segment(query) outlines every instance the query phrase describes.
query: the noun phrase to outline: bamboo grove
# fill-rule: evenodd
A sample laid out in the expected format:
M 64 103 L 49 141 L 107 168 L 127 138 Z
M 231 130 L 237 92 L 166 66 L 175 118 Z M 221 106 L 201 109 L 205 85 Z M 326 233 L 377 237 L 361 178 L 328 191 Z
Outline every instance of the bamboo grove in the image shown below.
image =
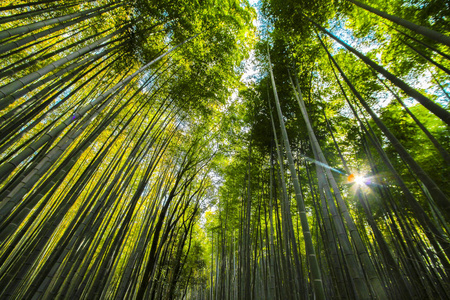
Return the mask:
M 272 0 L 248 1 L 55 0 L 17 1 L 3 0 L 0 7 L 0 299 L 450 299 L 450 141 L 448 104 L 450 99 L 450 7 L 441 1 Z M 258 72 L 251 81 L 241 82 L 245 61 L 253 55 Z
M 243 39 L 249 32 L 253 9 L 232 0 L 219 7 L 212 2 L 190 3 L 155 1 L 45 1 L 2 1 L 0 10 L 1 100 L 1 178 L 0 236 L 1 242 L 0 299 L 109 299 L 180 298 L 185 294 L 189 281 L 199 281 L 202 275 L 195 267 L 202 259 L 199 241 L 192 238 L 197 234 L 199 217 L 206 206 L 210 185 L 210 162 L 214 155 L 216 128 L 212 111 L 229 96 L 229 89 L 238 83 L 237 68 L 247 52 L 248 43 Z
M 210 283 L 211 289 L 196 298 L 215 299 L 446 299 L 450 298 L 449 191 L 449 74 L 449 7 L 438 1 L 290 1 L 266 0 L 259 4 L 261 15 L 260 40 L 255 49 L 260 72 L 254 83 L 240 91 L 246 107 L 244 115 L 248 128 L 242 135 L 242 142 L 228 168 L 224 170 L 225 183 L 220 188 L 220 202 L 210 221 L 210 239 L 216 247 L 211 256 Z

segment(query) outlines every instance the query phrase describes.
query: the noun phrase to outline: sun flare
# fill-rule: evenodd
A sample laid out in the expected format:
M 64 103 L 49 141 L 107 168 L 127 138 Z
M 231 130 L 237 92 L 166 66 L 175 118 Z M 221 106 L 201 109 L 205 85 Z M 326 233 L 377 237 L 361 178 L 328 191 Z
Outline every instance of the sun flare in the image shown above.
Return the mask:
M 366 180 L 367 179 L 363 176 L 355 174 L 351 174 L 347 177 L 347 181 L 351 183 L 356 183 L 357 185 L 361 185 L 365 184 Z
M 365 184 L 365 178 L 362 176 L 356 175 L 354 179 L 354 182 L 359 185 L 361 185 Z

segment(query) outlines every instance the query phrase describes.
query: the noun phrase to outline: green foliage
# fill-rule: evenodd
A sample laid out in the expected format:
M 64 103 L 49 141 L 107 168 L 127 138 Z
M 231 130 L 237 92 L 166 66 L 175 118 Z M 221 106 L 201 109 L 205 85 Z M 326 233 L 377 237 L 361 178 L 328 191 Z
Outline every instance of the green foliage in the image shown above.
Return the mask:
M 408 250 L 421 244 L 436 251 L 448 243 L 448 216 L 443 205 L 438 208 L 429 193 L 393 145 L 382 132 L 352 90 L 354 88 L 405 148 L 414 160 L 444 194 L 449 195 L 447 165 L 429 140 L 381 82 L 383 78 L 354 55 L 332 40 L 324 36 L 311 20 L 325 27 L 347 43 L 436 102 L 446 103 L 444 90 L 450 78 L 417 52 L 447 67 L 448 59 L 414 39 L 418 39 L 444 52 L 445 46 L 432 42 L 407 29 L 394 25 L 346 1 L 333 3 L 321 1 L 263 1 L 260 7 L 263 17 L 259 42 L 255 50 L 260 72 L 256 82 L 241 92 L 242 104 L 247 109 L 245 115 L 247 138 L 241 140 L 240 150 L 225 164 L 217 218 L 222 236 L 238 235 L 238 241 L 231 241 L 227 238 L 218 241 L 218 247 L 239 248 L 237 272 L 241 278 L 237 293 L 246 294 L 247 280 L 255 282 L 254 298 L 277 293 L 276 286 L 281 286 L 284 293 L 299 291 L 296 296 L 283 293 L 284 297 L 306 299 L 311 296 L 311 269 L 304 265 L 297 270 L 294 261 L 297 255 L 291 247 L 299 247 L 301 260 L 306 254 L 300 227 L 292 229 L 298 246 L 287 245 L 290 217 L 296 225 L 299 220 L 293 201 L 292 183 L 288 182 L 288 195 L 284 204 L 277 167 L 270 183 L 270 162 L 274 144 L 269 114 L 273 96 L 268 76 L 267 50 L 271 57 L 276 86 L 292 149 L 296 155 L 297 170 L 302 188 L 317 254 L 321 259 L 322 276 L 328 280 L 326 293 L 329 298 L 346 298 L 359 289 L 342 291 L 341 276 L 354 276 L 340 271 L 361 267 L 361 272 L 374 279 L 365 282 L 375 292 L 368 297 L 384 297 L 384 284 L 392 300 L 404 293 L 404 288 L 417 280 L 401 271 L 410 268 Z M 446 8 L 437 9 L 432 3 L 393 1 L 373 2 L 369 4 L 389 13 L 435 29 L 445 34 L 447 29 L 440 27 L 447 21 Z M 445 149 L 449 150 L 447 126 L 421 105 L 413 105 L 406 99 L 408 107 Z M 289 80 L 289 73 L 298 80 L 312 128 L 319 144 L 315 154 Z M 347 85 L 330 60 L 319 40 L 319 36 L 342 69 L 352 86 Z M 338 260 L 340 255 L 358 255 L 355 264 Z M 348 180 L 350 174 L 365 176 L 363 184 Z M 427 295 L 432 287 L 425 286 L 410 293 Z M 446 266 L 449 262 L 449 252 L 435 260 Z M 358 251 L 346 250 L 343 234 Z M 320 174 L 329 166 L 334 172 L 323 180 Z M 225 265 L 230 261 L 217 250 L 217 254 Z M 230 268 L 216 266 L 216 271 L 233 272 Z M 326 162 L 318 161 L 318 150 L 324 154 Z M 416 236 L 418 244 L 409 243 L 409 236 Z M 267 274 L 259 286 L 259 272 Z M 256 259 L 247 263 L 249 250 Z M 431 257 L 419 255 L 418 259 L 426 261 Z M 289 214 L 285 214 L 283 205 L 289 205 Z M 436 241 L 430 232 L 434 232 L 440 236 Z M 426 13 L 417 8 L 429 6 Z M 299 279 L 299 286 L 288 284 Z M 339 222 L 346 222 L 341 232 Z M 357 229 L 360 237 L 356 236 L 352 226 Z M 220 282 L 215 289 L 225 288 Z M 404 99 L 403 91 L 395 90 Z M 270 278 L 271 271 L 279 277 Z M 331 177 L 338 183 L 333 187 Z M 371 139 L 373 129 L 377 137 Z M 436 278 L 444 287 L 444 281 Z M 291 177 L 286 170 L 285 178 Z
M 394 102 L 385 107 L 381 113 L 381 117 L 383 121 L 391 130 L 422 166 L 433 179 L 437 183 L 442 187 L 447 194 L 450 193 L 447 183 L 447 179 L 450 174 L 449 166 L 444 162 L 440 154 L 425 135 L 417 126 L 414 122 L 401 107 L 398 103 Z M 449 129 L 446 125 L 421 106 L 416 105 L 410 108 L 412 113 L 423 122 L 424 126 L 437 138 L 441 141 L 443 146 L 448 149 L 449 147 L 448 133 Z M 414 181 L 414 176 L 400 161 L 392 160 L 407 178 L 411 178 L 407 181 Z M 395 157 L 395 151 L 392 146 L 388 146 L 387 152 Z
M 253 24 L 257 13 L 247 0 L 205 1 L 162 0 L 108 1 L 7 1 L 0 6 L 0 81 L 0 262 L 0 297 L 18 298 L 217 299 L 317 299 L 315 285 L 321 277 L 327 298 L 420 299 L 448 299 L 450 254 L 448 202 L 450 167 L 436 147 L 392 95 L 395 91 L 446 152 L 450 150 L 449 127 L 423 106 L 412 102 L 406 89 L 391 88 L 391 84 L 343 46 L 326 35 L 320 25 L 442 107 L 448 108 L 450 77 L 448 47 L 354 5 L 349 1 L 261 0 L 259 37 Z M 369 3 L 372 7 L 449 35 L 449 6 L 438 1 L 375 0 Z M 295 165 L 289 170 L 268 69 L 269 53 L 283 117 Z M 243 62 L 254 54 L 259 72 L 254 82 L 244 84 L 240 80 L 245 70 Z M 47 24 L 37 22 L 79 13 L 71 19 Z M 321 269 L 312 271 L 311 242 Z M 300 191 L 294 189 L 294 170 L 299 180 Z M 403 153 L 389 133 L 393 134 L 408 154 Z M 306 209 L 296 205 L 301 193 Z M 80 14 L 95 8 L 100 9 L 85 16 Z M 357 175 L 365 176 L 361 181 L 350 180 Z M 281 144 L 279 159 L 275 143 Z M 10 33 L 22 28 L 22 34 Z M 334 65 L 326 49 L 340 68 Z M 276 127 L 273 133 L 271 113 Z

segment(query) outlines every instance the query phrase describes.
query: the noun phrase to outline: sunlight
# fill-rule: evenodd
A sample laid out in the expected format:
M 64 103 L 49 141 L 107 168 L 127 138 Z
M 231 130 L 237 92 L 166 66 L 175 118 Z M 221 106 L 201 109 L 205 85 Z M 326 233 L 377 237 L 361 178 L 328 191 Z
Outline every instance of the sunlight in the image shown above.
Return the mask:
M 365 184 L 365 180 L 367 180 L 362 176 L 356 175 L 354 179 L 354 182 L 359 185 L 361 185 Z
M 367 181 L 367 178 L 363 177 L 365 176 L 354 174 L 355 173 L 351 174 L 347 177 L 347 181 L 350 183 L 356 183 L 358 185 L 365 185 Z

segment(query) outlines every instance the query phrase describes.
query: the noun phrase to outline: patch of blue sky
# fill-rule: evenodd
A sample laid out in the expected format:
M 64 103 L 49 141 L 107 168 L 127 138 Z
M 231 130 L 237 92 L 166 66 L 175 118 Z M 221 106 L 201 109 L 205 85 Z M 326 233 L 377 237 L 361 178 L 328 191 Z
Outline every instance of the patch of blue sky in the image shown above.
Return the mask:
M 352 29 L 346 26 L 346 19 L 334 19 L 329 22 L 328 30 L 340 39 L 349 45 L 365 55 L 378 49 L 383 45 L 375 39 L 375 33 L 372 29 L 366 37 L 360 38 L 356 37 Z M 403 80 L 409 85 L 417 90 L 421 90 L 428 94 L 436 96 L 436 101 L 443 105 L 448 105 L 448 100 L 446 96 L 438 86 L 432 82 L 431 69 L 429 69 L 428 72 L 414 71 L 407 76 L 400 78 Z M 379 101 L 379 107 L 384 107 L 390 103 L 394 98 L 389 92 L 380 92 L 375 96 Z M 377 50 L 374 58 L 372 55 L 371 59 L 384 67 L 385 69 L 389 70 L 389 65 L 382 64 L 381 56 L 382 52 Z M 335 41 L 333 41 L 331 52 L 335 54 L 342 50 L 347 51 L 342 45 Z M 403 100 L 408 106 L 412 106 L 418 103 L 410 97 Z M 386 33 L 383 44 L 390 42 L 390 36 Z
M 369 34 L 363 38 L 357 38 L 351 29 L 346 26 L 347 19 L 333 19 L 329 21 L 328 30 L 333 34 L 346 43 L 352 47 L 356 49 L 365 55 L 370 52 L 380 47 L 380 43 L 375 42 L 375 31 L 369 31 Z M 346 49 L 342 45 L 337 42 L 334 42 L 332 48 L 332 53 L 336 53 L 342 49 Z M 388 36 L 385 36 L 386 40 L 390 40 Z M 381 57 L 378 56 L 377 59 L 381 61 Z
M 241 77 L 241 81 L 245 84 L 249 84 L 253 83 L 257 81 L 261 74 L 261 70 L 257 64 L 257 61 L 255 55 L 255 51 L 252 49 L 249 54 L 249 58 L 243 61 L 243 65 L 244 71 L 243 75 Z M 255 9 L 257 15 L 252 24 L 256 27 L 258 32 L 261 33 L 265 31 L 264 26 L 261 20 L 261 11 L 260 13 L 261 6 L 261 2 L 258 0 L 249 0 L 250 5 Z

